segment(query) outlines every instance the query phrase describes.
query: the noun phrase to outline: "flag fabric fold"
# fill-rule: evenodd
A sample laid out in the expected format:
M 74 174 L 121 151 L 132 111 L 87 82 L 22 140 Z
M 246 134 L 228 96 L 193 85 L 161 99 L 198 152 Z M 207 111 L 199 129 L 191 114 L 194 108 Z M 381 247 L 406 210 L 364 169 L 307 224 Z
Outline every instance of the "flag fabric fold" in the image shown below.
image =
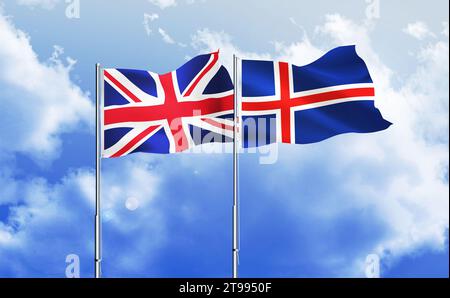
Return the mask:
M 387 128 L 392 124 L 384 119 L 374 103 L 375 91 L 373 82 L 365 63 L 357 54 L 354 46 L 344 46 L 333 49 L 317 60 L 305 66 L 298 66 L 283 62 L 252 60 L 240 60 L 239 98 L 241 102 L 242 128 L 242 147 L 254 147 L 276 142 L 303 144 L 318 142 L 339 134 L 348 133 L 366 133 L 379 131 Z
M 230 142 L 233 138 L 233 115 L 234 111 L 233 90 L 233 84 L 227 70 L 219 62 L 219 51 L 208 54 L 196 56 L 174 71 L 162 75 L 143 70 L 107 68 L 103 70 L 103 142 L 102 158 L 118 157 L 138 152 L 157 153 L 171 153 L 184 151 L 195 145 L 207 142 Z

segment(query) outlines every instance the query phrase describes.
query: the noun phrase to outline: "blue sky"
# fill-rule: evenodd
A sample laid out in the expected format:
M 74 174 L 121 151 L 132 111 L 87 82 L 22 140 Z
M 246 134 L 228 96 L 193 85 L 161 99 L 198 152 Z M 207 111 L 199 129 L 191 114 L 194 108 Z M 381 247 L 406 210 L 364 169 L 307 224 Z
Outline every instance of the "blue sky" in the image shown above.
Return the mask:
M 332 47 L 355 43 L 358 53 L 367 63 L 377 87 L 376 105 L 394 125 L 386 131 L 363 135 L 343 135 L 312 145 L 272 145 L 267 149 L 278 154 L 274 164 L 261 164 L 262 152 L 241 154 L 240 163 L 241 237 L 240 276 L 249 277 L 365 277 L 366 255 L 377 254 L 381 259 L 381 277 L 448 277 L 449 254 L 448 249 L 449 206 L 448 161 L 448 1 L 435 1 L 432 7 L 422 1 L 410 1 L 406 10 L 403 1 L 315 1 L 307 4 L 297 1 L 139 0 L 130 5 L 128 1 L 80 0 L 80 18 L 69 19 L 66 14 L 67 2 L 60 0 L 2 0 L 0 7 L 0 231 L 0 277 L 65 276 L 67 254 L 76 254 L 80 257 L 81 277 L 93 276 L 94 164 L 94 66 L 97 61 L 105 66 L 147 69 L 162 73 L 174 69 L 194 55 L 220 48 L 223 63 L 229 67 L 233 52 L 242 57 L 284 60 L 300 65 L 310 63 Z M 178 154 L 165 156 L 137 154 L 129 157 L 103 161 L 103 274 L 108 277 L 228 277 L 231 270 L 232 155 L 228 154 Z M 135 202 L 135 210 L 127 209 L 127 202 Z

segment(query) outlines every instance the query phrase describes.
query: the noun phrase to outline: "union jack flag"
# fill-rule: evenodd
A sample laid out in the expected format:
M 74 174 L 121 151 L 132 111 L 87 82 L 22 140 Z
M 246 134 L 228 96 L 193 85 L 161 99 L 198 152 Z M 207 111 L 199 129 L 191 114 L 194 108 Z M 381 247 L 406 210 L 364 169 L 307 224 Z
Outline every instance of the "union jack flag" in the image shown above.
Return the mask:
M 103 76 L 104 80 L 103 145 L 102 157 L 117 157 L 137 152 L 170 153 L 185 151 L 195 145 L 207 142 L 229 142 L 233 140 L 233 119 L 234 115 L 233 84 L 227 70 L 219 62 L 219 51 L 208 54 L 196 56 L 175 71 L 160 75 L 149 71 L 125 69 L 103 69 Z

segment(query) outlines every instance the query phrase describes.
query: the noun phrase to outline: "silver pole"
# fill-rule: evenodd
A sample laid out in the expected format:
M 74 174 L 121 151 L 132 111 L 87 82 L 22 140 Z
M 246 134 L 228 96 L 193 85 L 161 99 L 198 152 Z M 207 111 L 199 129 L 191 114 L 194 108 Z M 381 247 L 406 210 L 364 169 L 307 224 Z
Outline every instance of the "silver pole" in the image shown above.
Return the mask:
M 100 127 L 100 110 L 100 65 L 98 62 L 96 65 L 96 129 L 95 133 L 96 141 L 96 182 L 95 186 L 96 190 L 95 199 L 95 260 L 95 278 L 101 278 L 101 230 L 100 207 L 100 183 L 101 161 L 101 145 L 100 138 L 101 134 Z
M 237 86 L 237 73 L 236 69 L 237 63 L 236 57 L 237 56 L 233 55 L 233 72 L 234 94 L 234 119 L 233 142 L 233 212 L 232 251 L 233 254 L 232 259 L 232 277 L 237 279 L 238 275 L 238 256 L 239 252 L 238 239 L 238 173 L 238 144 L 237 140 L 238 134 L 238 126 L 239 122 L 238 107 Z

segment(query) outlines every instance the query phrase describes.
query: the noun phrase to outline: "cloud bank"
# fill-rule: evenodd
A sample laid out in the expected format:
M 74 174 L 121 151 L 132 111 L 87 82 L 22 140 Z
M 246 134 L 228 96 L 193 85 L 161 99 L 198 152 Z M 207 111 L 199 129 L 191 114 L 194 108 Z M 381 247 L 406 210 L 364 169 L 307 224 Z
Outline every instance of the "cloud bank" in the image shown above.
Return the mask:
M 49 61 L 40 61 L 30 43 L 30 38 L 22 31 L 16 28 L 4 15 L 0 13 L 0 41 L 2 45 L 0 49 L 0 87 L 2 91 L 0 98 L 0 110 L 5 111 L 0 119 L 0 125 L 2 129 L 0 133 L 0 150 L 8 152 L 21 152 L 37 159 L 53 159 L 58 156 L 58 151 L 61 141 L 60 134 L 78 129 L 80 126 L 91 127 L 94 113 L 94 109 L 88 93 L 83 92 L 70 78 L 70 71 L 76 60 L 69 58 L 64 62 L 59 58 L 64 50 L 60 47 L 55 47 L 55 51 Z
M 344 255 L 329 251 L 323 252 L 322 259 L 328 258 L 327 270 L 336 272 L 337 276 L 364 276 L 364 261 L 367 254 L 378 253 L 386 267 L 399 258 L 425 247 L 437 250 L 445 249 L 449 224 L 448 149 L 448 81 L 442 78 L 448 78 L 448 40 L 445 36 L 445 25 L 440 38 L 422 44 L 421 49 L 414 55 L 418 66 L 400 88 L 395 88 L 393 83 L 396 73 L 386 65 L 373 49 L 371 41 L 371 26 L 354 22 L 338 14 L 329 14 L 322 25 L 316 27 L 315 36 L 327 40 L 327 48 L 314 46 L 306 35 L 300 41 L 289 44 L 274 42 L 274 54 L 245 51 L 236 46 L 227 34 L 206 29 L 199 30 L 193 38 L 193 46 L 201 52 L 220 48 L 224 57 L 231 57 L 234 52 L 242 58 L 283 60 L 302 65 L 309 63 L 334 46 L 356 44 L 358 53 L 367 63 L 376 87 L 376 104 L 386 118 L 395 124 L 385 132 L 368 135 L 345 135 L 316 145 L 299 147 L 282 145 L 278 166 L 260 176 L 261 181 L 271 181 L 261 184 L 262 190 L 251 189 L 256 197 L 283 198 L 278 203 L 295 214 L 299 220 L 290 223 L 289 230 L 297 228 L 304 240 L 314 247 L 329 237 L 330 228 L 339 234 L 339 224 L 351 219 L 355 221 L 346 233 L 355 233 L 355 240 L 362 238 L 368 241 L 362 249 L 356 242 L 353 255 Z M 426 35 L 438 36 L 432 32 L 408 26 L 412 34 L 421 39 Z M 328 190 L 310 191 L 313 197 L 308 196 L 308 185 L 319 186 L 325 184 Z M 310 232 L 318 235 L 313 239 L 301 229 L 306 225 L 316 227 Z M 324 176 L 317 181 L 309 181 L 306 171 L 311 171 L 312 177 Z M 321 258 L 312 252 L 310 256 L 301 256 L 306 259 Z M 329 165 L 329 169 L 318 170 L 324 165 Z M 252 170 L 253 181 L 259 181 Z M 260 202 L 264 208 L 272 204 Z M 231 66 L 231 61 L 225 59 L 224 63 Z M 330 249 L 338 244 L 328 243 Z M 363 230 L 369 235 L 358 235 Z M 276 177 L 285 177 L 283 183 Z M 364 218 L 357 218 L 361 214 L 366 214 Z

